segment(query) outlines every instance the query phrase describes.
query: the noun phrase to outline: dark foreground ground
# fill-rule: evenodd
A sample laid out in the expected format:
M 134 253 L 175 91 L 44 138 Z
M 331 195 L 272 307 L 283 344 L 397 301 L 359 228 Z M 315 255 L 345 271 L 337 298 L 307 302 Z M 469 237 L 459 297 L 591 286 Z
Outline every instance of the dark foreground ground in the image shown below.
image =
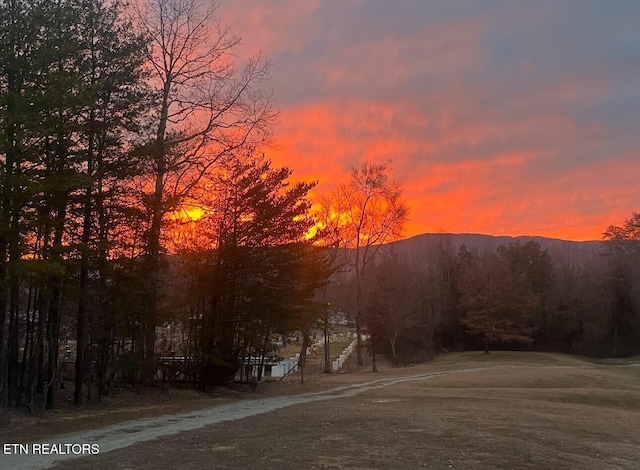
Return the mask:
M 448 370 L 441 376 L 373 388 L 354 396 L 342 396 L 324 401 L 296 405 L 270 412 L 136 444 L 134 435 L 131 447 L 61 463 L 53 468 L 82 470 L 117 469 L 318 469 L 322 468 L 345 469 L 636 469 L 640 468 L 640 367 L 633 365 L 603 365 L 565 356 L 536 354 L 496 353 L 488 357 L 468 353 L 448 355 L 430 364 L 401 369 L 385 369 L 376 375 L 362 371 L 328 377 L 306 387 L 303 391 L 339 386 L 357 387 L 360 382 Z M 450 373 L 465 368 L 464 373 Z M 481 366 L 484 370 L 468 371 Z

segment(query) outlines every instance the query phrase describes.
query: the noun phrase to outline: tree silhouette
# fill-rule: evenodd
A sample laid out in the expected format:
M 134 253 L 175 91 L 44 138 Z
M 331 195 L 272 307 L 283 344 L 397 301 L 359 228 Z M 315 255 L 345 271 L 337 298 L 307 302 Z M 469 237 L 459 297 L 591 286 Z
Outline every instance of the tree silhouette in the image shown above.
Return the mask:
M 340 185 L 328 202 L 333 206 L 327 211 L 337 219 L 337 226 L 340 236 L 340 243 L 348 254 L 346 258 L 353 271 L 356 283 L 355 302 L 355 318 L 357 342 L 357 357 L 358 365 L 363 365 L 362 348 L 362 330 L 363 283 L 368 269 L 383 244 L 398 238 L 408 217 L 408 208 L 402 197 L 402 188 L 400 184 L 391 180 L 391 167 L 390 162 L 379 164 L 366 161 L 358 168 L 354 168 L 348 183 Z
M 260 87 L 268 75 L 269 63 L 260 56 L 251 58 L 239 72 L 235 65 L 235 50 L 240 40 L 227 28 L 222 27 L 215 15 L 220 3 L 198 0 L 147 0 L 137 4 L 138 19 L 143 31 L 150 39 L 147 56 L 150 70 L 149 84 L 157 91 L 157 100 L 151 118 L 152 135 L 147 145 L 139 151 L 148 155 L 149 178 L 142 184 L 141 199 L 147 208 L 150 219 L 146 235 L 146 252 L 149 264 L 150 285 L 145 354 L 149 362 L 153 362 L 158 296 L 162 229 L 165 215 L 178 207 L 184 199 L 219 160 L 268 140 L 274 116 L 271 106 L 271 95 Z
M 460 307 L 464 313 L 460 320 L 470 334 L 479 335 L 484 339 L 485 354 L 489 352 L 490 345 L 497 343 L 522 342 L 528 343 L 533 341 L 534 328 L 531 323 L 537 303 L 525 276 L 513 272 L 509 267 L 506 259 L 495 252 L 485 252 L 467 259 L 462 268 L 462 278 L 460 282 Z

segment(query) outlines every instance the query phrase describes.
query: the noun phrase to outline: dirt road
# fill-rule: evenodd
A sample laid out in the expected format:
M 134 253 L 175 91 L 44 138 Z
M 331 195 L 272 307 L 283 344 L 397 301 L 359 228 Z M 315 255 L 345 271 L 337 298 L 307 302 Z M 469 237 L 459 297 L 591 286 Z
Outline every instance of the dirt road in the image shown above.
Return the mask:
M 10 455 L 0 455 L 3 470 L 36 470 L 49 468 L 56 463 L 77 459 L 83 454 L 87 455 L 96 449 L 85 445 L 98 444 L 99 455 L 159 438 L 197 429 L 227 421 L 234 421 L 296 405 L 347 397 L 352 397 L 365 392 L 406 382 L 420 380 L 426 380 L 445 375 L 474 372 L 503 367 L 515 367 L 502 365 L 488 368 L 476 368 L 411 375 L 377 380 L 337 387 L 321 392 L 310 393 L 294 396 L 283 396 L 237 402 L 191 412 L 138 420 L 110 426 L 100 429 L 44 441 L 51 446 L 45 447 L 36 445 L 34 454 L 33 443 L 28 446 L 25 454 L 18 446 Z M 84 448 L 78 448 L 77 444 L 85 444 Z

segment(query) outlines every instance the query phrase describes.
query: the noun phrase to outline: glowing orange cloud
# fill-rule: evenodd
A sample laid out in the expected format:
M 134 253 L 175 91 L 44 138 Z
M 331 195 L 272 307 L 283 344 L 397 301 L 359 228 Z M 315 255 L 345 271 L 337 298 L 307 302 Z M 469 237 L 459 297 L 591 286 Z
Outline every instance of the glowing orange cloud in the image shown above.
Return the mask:
M 259 50 L 274 58 L 273 85 L 280 112 L 275 148 L 263 149 L 276 165 L 289 165 L 298 179 L 320 181 L 312 196 L 317 199 L 348 179 L 350 170 L 364 160 L 393 160 L 396 178 L 403 183 L 411 211 L 406 236 L 427 232 L 473 232 L 500 235 L 539 235 L 577 240 L 599 239 L 608 225 L 620 223 L 636 209 L 640 197 L 637 131 L 627 123 L 637 122 L 638 108 L 623 104 L 637 102 L 636 62 L 624 62 L 634 49 L 630 41 L 637 26 L 620 13 L 605 42 L 582 27 L 581 12 L 571 12 L 562 4 L 534 6 L 520 3 L 499 8 L 478 6 L 463 10 L 446 1 L 423 6 L 412 2 L 391 7 L 381 2 L 322 2 L 318 0 L 279 2 L 238 0 L 223 7 L 227 22 L 244 37 L 247 56 Z M 554 47 L 558 38 L 568 38 L 567 30 L 575 32 L 563 47 Z M 379 29 L 366 27 L 379 20 Z M 527 17 L 526 26 L 517 19 Z
M 294 167 L 294 178 L 320 181 L 312 196 L 319 197 L 348 179 L 351 168 L 364 158 L 381 161 L 391 158 L 394 163 L 396 177 L 402 182 L 411 210 L 406 236 L 429 232 L 468 232 L 501 235 L 538 235 L 576 240 L 600 239 L 607 225 L 620 222 L 629 215 L 607 202 L 616 192 L 605 188 L 620 175 L 620 168 L 604 164 L 593 165 L 567 174 L 530 175 L 531 168 L 541 168 L 546 164 L 544 152 L 522 148 L 505 154 L 438 161 L 422 160 L 410 156 L 450 154 L 463 142 L 478 142 L 490 136 L 506 133 L 525 135 L 529 126 L 547 130 L 546 139 L 552 144 L 559 135 L 575 133 L 575 124 L 565 117 L 549 115 L 539 122 L 531 119 L 502 128 L 496 123 L 476 121 L 454 129 L 446 119 L 434 122 L 441 132 L 432 142 L 406 138 L 406 134 L 395 132 L 391 122 L 398 119 L 403 129 L 415 128 L 431 119 L 406 106 L 406 113 L 400 105 L 394 108 L 380 103 L 358 103 L 354 101 L 342 103 L 323 102 L 283 110 L 276 148 L 266 150 L 276 164 Z M 619 201 L 621 207 L 632 207 L 637 191 L 631 191 L 625 201 Z M 638 174 L 640 165 L 629 158 L 630 169 L 627 175 Z M 594 192 L 600 183 L 603 187 Z

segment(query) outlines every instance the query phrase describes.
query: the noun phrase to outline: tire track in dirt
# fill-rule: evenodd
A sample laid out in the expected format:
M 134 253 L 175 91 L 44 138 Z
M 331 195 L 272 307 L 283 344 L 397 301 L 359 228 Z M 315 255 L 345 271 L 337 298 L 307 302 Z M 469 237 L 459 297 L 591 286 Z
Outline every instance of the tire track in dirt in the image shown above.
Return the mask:
M 246 400 L 184 413 L 141 419 L 108 426 L 103 428 L 59 437 L 50 440 L 42 439 L 40 443 L 55 444 L 64 449 L 64 444 L 97 444 L 101 454 L 131 446 L 136 444 L 227 421 L 234 421 L 296 405 L 359 395 L 365 392 L 405 382 L 426 380 L 448 375 L 516 367 L 515 365 L 499 365 L 495 366 L 442 371 L 374 380 L 355 384 L 336 387 L 328 390 L 297 395 L 272 397 L 261 399 Z M 4 470 L 37 470 L 49 468 L 56 464 L 91 455 L 57 454 L 32 454 L 33 447 L 31 442 L 28 446 L 29 454 L 5 454 L 4 447 L 0 449 L 0 467 Z

